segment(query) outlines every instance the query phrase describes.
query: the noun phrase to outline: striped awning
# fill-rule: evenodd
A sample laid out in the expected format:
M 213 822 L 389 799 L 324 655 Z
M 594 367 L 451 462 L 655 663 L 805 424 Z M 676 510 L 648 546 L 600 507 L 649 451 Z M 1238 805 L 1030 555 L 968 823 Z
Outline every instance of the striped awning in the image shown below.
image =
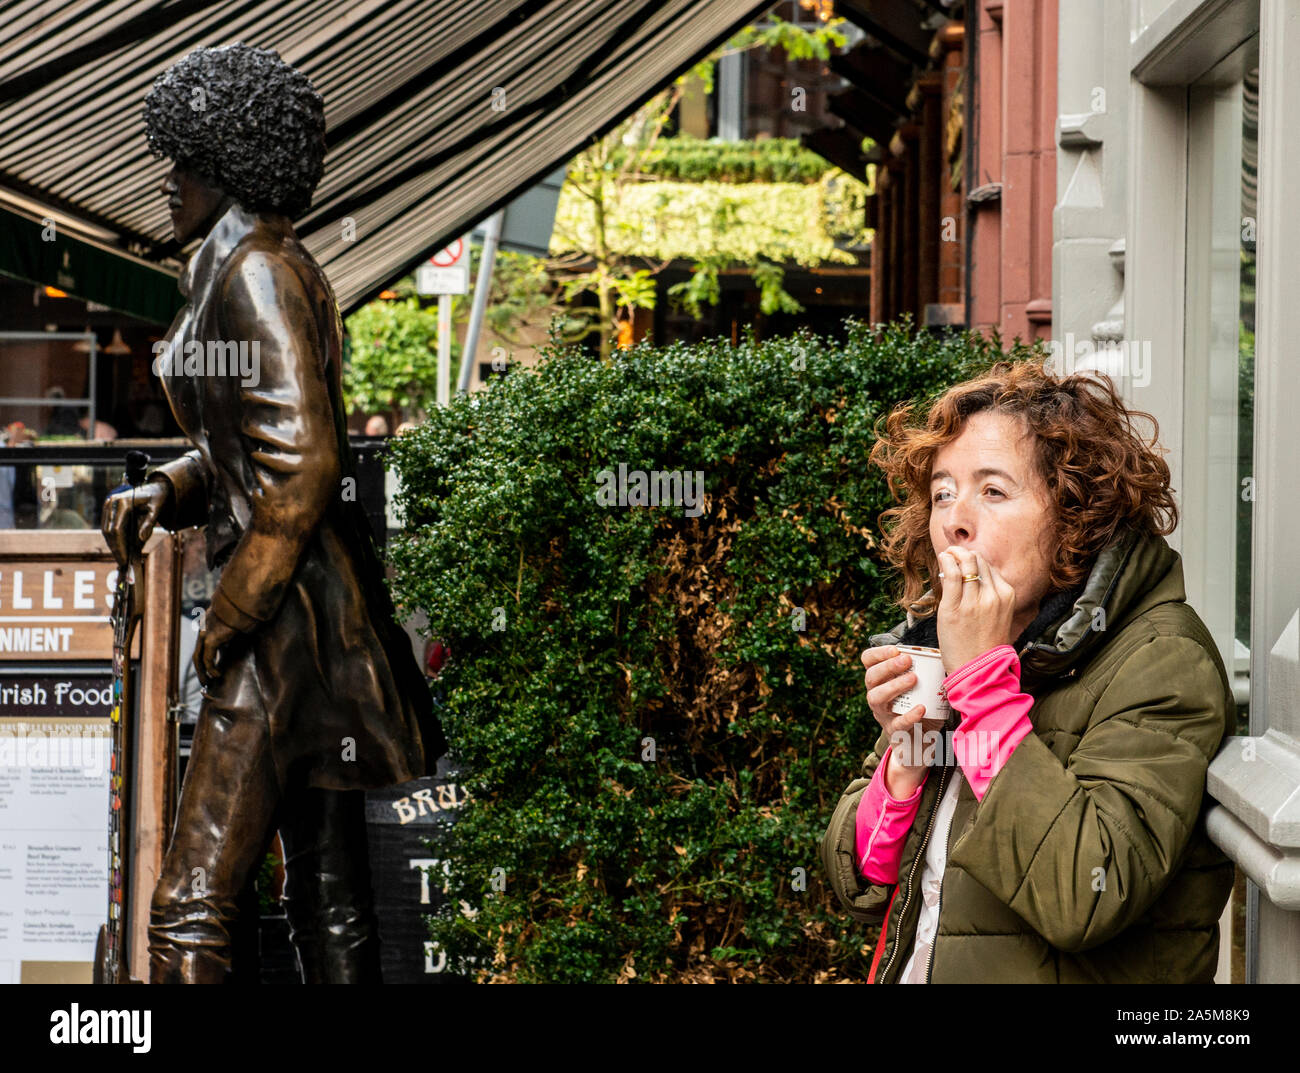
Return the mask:
M 193 48 L 238 42 L 274 50 L 310 77 L 326 102 L 328 155 L 312 208 L 296 222 L 300 235 L 327 272 L 343 309 L 348 312 L 546 175 L 769 6 L 772 0 L 493 0 L 478 3 L 447 0 L 85 0 L 8 0 L 0 27 L 0 185 L 112 234 L 123 250 L 157 263 L 176 263 L 165 199 L 157 192 L 168 165 L 149 155 L 143 131 L 142 101 L 155 76 Z

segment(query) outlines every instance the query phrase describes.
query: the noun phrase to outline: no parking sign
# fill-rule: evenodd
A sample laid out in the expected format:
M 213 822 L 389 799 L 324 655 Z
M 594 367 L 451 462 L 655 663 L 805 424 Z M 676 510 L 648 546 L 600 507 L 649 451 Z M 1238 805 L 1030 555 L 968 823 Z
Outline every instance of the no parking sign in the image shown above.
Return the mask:
M 457 239 L 433 255 L 428 262 L 420 266 L 417 271 L 417 290 L 420 295 L 428 296 L 458 294 L 467 294 L 469 289 L 470 247 L 468 234 Z

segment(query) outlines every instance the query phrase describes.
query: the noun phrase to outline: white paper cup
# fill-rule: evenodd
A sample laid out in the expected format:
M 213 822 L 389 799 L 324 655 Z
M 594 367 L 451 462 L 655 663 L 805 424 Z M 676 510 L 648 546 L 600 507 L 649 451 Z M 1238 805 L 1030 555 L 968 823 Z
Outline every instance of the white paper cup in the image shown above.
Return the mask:
M 913 686 L 893 700 L 891 711 L 895 714 L 905 714 L 918 704 L 925 705 L 924 719 L 941 718 L 945 720 L 952 714 L 952 709 L 942 689 L 942 684 L 947 675 L 939 649 L 919 646 L 896 645 L 900 652 L 912 656 L 912 665 L 907 669 L 916 675 L 916 681 Z

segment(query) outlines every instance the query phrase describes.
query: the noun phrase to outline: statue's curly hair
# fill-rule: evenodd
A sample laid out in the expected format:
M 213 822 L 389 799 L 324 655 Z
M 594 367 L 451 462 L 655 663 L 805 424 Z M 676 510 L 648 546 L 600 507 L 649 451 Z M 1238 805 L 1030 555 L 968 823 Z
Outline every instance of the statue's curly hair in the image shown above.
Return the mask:
M 930 477 L 936 452 L 961 434 L 970 415 L 987 410 L 1018 417 L 1033 439 L 1036 465 L 1045 482 L 1055 525 L 1049 587 L 1052 592 L 1073 588 L 1087 577 L 1096 555 L 1126 527 L 1147 534 L 1170 535 L 1178 523 L 1178 508 L 1169 486 L 1171 474 L 1158 446 L 1159 425 L 1150 413 L 1128 409 L 1108 376 L 1088 372 L 1058 378 L 1032 359 L 998 361 L 978 377 L 954 385 L 929 404 L 902 403 L 877 421 L 870 462 L 884 470 L 891 493 L 898 504 L 880 514 L 882 554 L 902 573 L 903 584 L 898 606 L 923 618 L 934 612 L 943 592 L 929 532 L 931 510 Z M 1135 417 L 1151 421 L 1151 440 L 1142 439 L 1133 427 Z M 926 588 L 934 590 L 922 603 Z
M 216 48 L 196 48 L 157 77 L 145 99 L 144 116 L 148 145 L 155 156 L 165 157 L 214 184 L 251 211 L 269 211 L 295 217 L 306 211 L 322 174 L 325 149 L 324 101 L 306 76 L 282 60 L 277 52 L 238 43 Z

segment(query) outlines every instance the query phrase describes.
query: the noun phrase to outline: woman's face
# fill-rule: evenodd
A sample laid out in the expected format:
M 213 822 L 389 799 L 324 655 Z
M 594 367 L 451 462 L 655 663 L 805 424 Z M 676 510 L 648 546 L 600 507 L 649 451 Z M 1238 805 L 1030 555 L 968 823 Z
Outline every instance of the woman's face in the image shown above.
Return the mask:
M 224 192 L 178 164 L 174 164 L 164 180 L 161 191 L 168 199 L 175 239 L 182 244 L 198 234 L 204 233 L 216 222 L 215 218 L 225 199 Z
M 969 416 L 960 435 L 937 452 L 932 463 L 930 535 L 935 555 L 954 545 L 971 550 L 993 565 L 1015 589 L 1016 603 L 1012 642 L 1037 614 L 1040 602 L 1049 590 L 1049 554 L 1054 527 L 1049 492 L 1033 458 L 1033 438 L 1019 418 L 984 410 Z

